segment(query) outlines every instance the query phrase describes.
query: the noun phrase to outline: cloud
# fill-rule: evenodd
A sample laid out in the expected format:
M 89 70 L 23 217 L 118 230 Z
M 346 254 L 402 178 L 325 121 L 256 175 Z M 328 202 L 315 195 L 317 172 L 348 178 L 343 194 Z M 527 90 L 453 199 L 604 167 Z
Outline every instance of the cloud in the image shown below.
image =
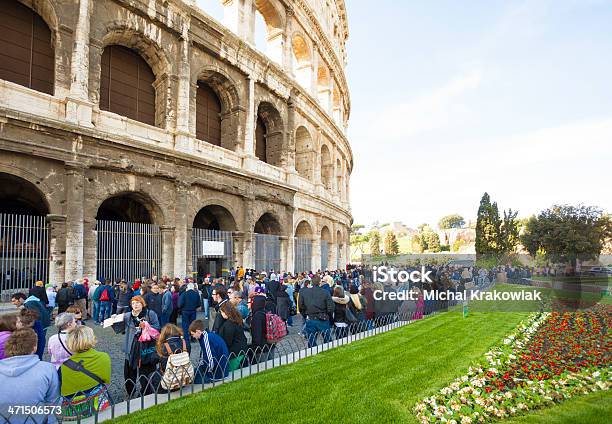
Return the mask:
M 463 100 L 463 96 L 479 87 L 482 80 L 482 70 L 476 69 L 454 78 L 437 88 L 408 102 L 391 105 L 374 113 L 373 122 L 365 124 L 363 130 L 359 128 L 360 133 L 371 137 L 375 136 L 378 140 L 405 139 L 432 130 L 445 128 L 459 122 L 464 122 L 470 114 L 470 110 Z

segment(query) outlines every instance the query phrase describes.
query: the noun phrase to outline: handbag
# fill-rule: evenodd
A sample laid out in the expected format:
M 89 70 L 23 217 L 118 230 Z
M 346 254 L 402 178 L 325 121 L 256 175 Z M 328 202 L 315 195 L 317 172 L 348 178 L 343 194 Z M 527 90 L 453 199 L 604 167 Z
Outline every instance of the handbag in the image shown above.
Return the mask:
M 62 405 L 62 420 L 67 421 L 78 420 L 89 417 L 97 413 L 102 411 L 110 406 L 112 402 L 108 389 L 105 383 L 99 376 L 84 368 L 81 361 L 77 362 L 71 359 L 67 359 L 63 364 L 70 369 L 82 373 L 86 375 L 98 383 L 98 385 L 87 391 L 73 396 L 63 398 Z
M 352 311 L 350 306 L 352 302 L 352 299 L 347 306 L 345 310 L 345 315 L 348 323 L 354 323 L 358 322 L 358 320 L 355 315 Z

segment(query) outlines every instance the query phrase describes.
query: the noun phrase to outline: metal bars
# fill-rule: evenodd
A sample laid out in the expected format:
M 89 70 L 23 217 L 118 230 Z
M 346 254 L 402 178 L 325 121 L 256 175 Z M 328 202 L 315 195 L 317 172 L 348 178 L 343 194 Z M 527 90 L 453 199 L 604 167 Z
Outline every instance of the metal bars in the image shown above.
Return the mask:
M 257 271 L 269 271 L 271 268 L 278 272 L 280 270 L 281 258 L 281 241 L 279 236 L 273 235 L 255 233 L 255 267 Z
M 304 238 L 295 238 L 294 245 L 294 271 L 298 273 L 312 271 L 312 240 Z
M 233 261 L 233 233 L 230 231 L 223 231 L 194 228 L 192 230 L 192 269 L 197 270 L 198 268 L 197 264 L 198 258 L 219 258 L 223 260 L 223 264 L 222 267 L 224 275 L 228 273 L 230 269 L 234 266 Z M 224 242 L 224 255 L 203 255 L 203 245 L 202 241 L 215 241 Z

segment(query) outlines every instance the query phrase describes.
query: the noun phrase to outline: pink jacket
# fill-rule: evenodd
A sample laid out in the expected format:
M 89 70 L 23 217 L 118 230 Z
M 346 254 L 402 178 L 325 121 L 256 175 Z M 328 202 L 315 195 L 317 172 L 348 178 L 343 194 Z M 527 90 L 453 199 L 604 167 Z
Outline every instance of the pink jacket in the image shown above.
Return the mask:
M 0 360 L 5 358 L 5 352 L 4 348 L 7 341 L 11 334 L 11 332 L 9 331 L 0 331 Z

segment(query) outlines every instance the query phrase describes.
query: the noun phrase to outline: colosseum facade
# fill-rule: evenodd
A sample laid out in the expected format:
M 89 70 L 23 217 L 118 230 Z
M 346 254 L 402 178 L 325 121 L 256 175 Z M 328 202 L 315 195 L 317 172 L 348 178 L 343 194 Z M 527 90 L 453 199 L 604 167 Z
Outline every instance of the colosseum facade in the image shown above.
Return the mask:
M 344 0 L 219 0 L 223 8 L 223 23 L 213 19 L 192 0 L 0 0 L 0 267 L 5 291 L 41 278 L 56 283 L 85 277 L 92 279 L 164 275 L 180 277 L 197 273 L 218 273 L 238 265 L 250 268 L 297 271 L 343 267 L 348 259 L 350 226 L 349 179 L 354 161 L 346 133 L 351 101 L 344 72 L 348 31 Z M 265 52 L 255 48 L 255 25 L 257 13 L 265 20 Z

